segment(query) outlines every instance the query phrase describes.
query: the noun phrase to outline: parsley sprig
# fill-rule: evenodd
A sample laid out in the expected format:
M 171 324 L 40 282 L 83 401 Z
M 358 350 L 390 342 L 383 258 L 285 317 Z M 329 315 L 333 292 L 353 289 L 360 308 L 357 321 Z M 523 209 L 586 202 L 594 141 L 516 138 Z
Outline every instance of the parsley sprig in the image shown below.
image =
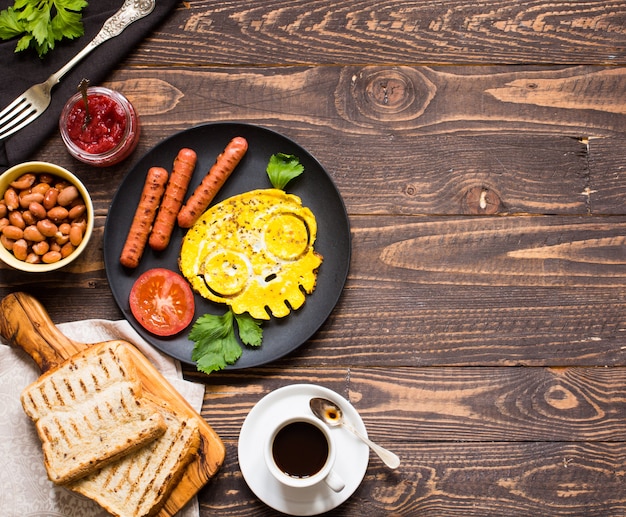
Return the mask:
M 240 315 L 234 314 L 231 309 L 221 315 L 206 314 L 198 318 L 192 327 L 189 337 L 195 344 L 192 354 L 192 360 L 196 362 L 198 370 L 208 374 L 213 371 L 222 370 L 229 364 L 233 364 L 242 356 L 242 349 L 235 335 L 235 321 L 240 339 L 244 345 L 255 347 L 261 346 L 263 332 L 260 321 L 256 320 L 246 313 Z
M 33 47 L 41 58 L 55 47 L 56 42 L 64 38 L 74 39 L 84 35 L 84 28 L 82 22 L 82 9 L 88 5 L 85 0 L 15 0 L 14 5 L 0 11 L 0 39 L 7 40 L 18 37 L 15 53 Z
M 303 173 L 304 167 L 296 156 L 282 153 L 278 153 L 271 156 L 266 170 L 271 183 L 277 189 L 284 190 L 288 182 Z

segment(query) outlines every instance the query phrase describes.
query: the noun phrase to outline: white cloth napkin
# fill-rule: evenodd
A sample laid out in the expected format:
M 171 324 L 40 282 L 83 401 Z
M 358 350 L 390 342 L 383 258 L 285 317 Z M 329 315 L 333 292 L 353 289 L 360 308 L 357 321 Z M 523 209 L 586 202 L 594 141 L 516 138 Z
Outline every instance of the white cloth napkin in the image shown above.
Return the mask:
M 84 497 L 57 486 L 48 480 L 43 462 L 41 444 L 32 421 L 24 414 L 20 401 L 20 392 L 29 384 L 37 379 L 40 373 L 34 361 L 22 350 L 7 345 L 3 342 L 0 346 L 0 512 L 3 517 L 106 517 L 110 515 L 98 505 Z M 204 395 L 204 385 L 183 380 L 179 363 L 156 350 L 138 335 L 127 321 L 107 321 L 98 319 L 60 324 L 58 328 L 69 338 L 84 343 L 94 343 L 114 339 L 126 340 L 137 346 L 164 376 L 186 399 L 199 413 Z M 184 509 L 179 512 L 176 517 L 197 517 L 199 513 L 198 500 L 194 497 Z

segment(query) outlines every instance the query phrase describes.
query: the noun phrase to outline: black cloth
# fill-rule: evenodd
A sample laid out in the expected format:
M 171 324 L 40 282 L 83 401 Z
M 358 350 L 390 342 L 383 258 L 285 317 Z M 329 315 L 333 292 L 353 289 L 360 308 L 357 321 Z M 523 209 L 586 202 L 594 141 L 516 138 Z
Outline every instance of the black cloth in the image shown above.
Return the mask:
M 20 162 L 27 161 L 58 127 L 58 120 L 64 104 L 76 91 L 81 79 L 87 78 L 92 86 L 99 85 L 123 58 L 139 44 L 178 4 L 179 0 L 157 0 L 155 8 L 151 14 L 131 24 L 119 35 L 101 44 L 64 76 L 52 91 L 52 102 L 45 112 L 27 126 L 0 142 L 0 171 Z M 53 73 L 57 71 L 93 39 L 107 19 L 122 6 L 124 0 L 89 0 L 89 5 L 82 10 L 85 35 L 73 40 L 63 39 L 41 59 L 33 48 L 15 53 L 16 40 L 0 41 L 0 111 L 32 85 L 44 81 Z M 0 11 L 13 4 L 15 0 L 0 0 Z

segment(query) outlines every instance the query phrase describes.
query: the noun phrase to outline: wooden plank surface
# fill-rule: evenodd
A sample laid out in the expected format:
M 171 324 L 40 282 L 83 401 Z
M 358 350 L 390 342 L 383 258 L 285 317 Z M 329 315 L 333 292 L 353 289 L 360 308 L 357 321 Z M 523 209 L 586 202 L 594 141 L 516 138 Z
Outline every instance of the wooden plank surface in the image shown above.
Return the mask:
M 428 0 L 335 2 L 331 0 L 314 0 L 305 4 L 278 0 L 261 0 L 251 4 L 243 0 L 216 3 L 209 0 L 185 2 L 172 19 L 132 59 L 140 64 L 170 61 L 186 63 L 252 64 L 262 66 L 270 64 L 312 63 L 326 65 L 375 62 L 393 64 L 403 63 L 544 64 L 600 63 L 605 64 L 623 64 L 626 54 L 626 8 L 621 0 L 560 1 L 500 0 L 479 3 L 460 0 L 433 2 Z
M 526 132 L 529 138 L 550 134 L 575 138 L 610 136 L 624 133 L 624 106 L 620 100 L 626 92 L 624 68 L 607 66 L 513 67 L 427 66 L 423 65 L 395 66 L 365 64 L 340 66 L 295 66 L 265 67 L 241 66 L 234 69 L 215 66 L 194 66 L 166 69 L 140 67 L 125 69 L 112 75 L 108 84 L 126 93 L 141 112 L 143 126 L 159 125 L 165 137 L 169 125 L 189 126 L 214 120 L 252 120 L 265 126 L 279 123 L 319 136 L 326 132 L 339 131 L 345 137 L 384 135 L 387 143 L 396 134 L 416 137 L 430 135 L 453 137 L 458 134 L 484 133 L 490 136 Z M 268 110 L 267 105 L 275 105 L 276 109 Z M 196 87 L 188 92 L 188 84 Z
M 398 472 L 389 473 L 373 455 L 362 485 L 332 516 L 527 516 L 532 515 L 621 517 L 625 514 L 626 258 L 626 3 L 622 1 L 461 1 L 354 2 L 216 1 L 182 2 L 172 15 L 111 73 L 106 83 L 128 95 L 140 113 L 143 138 L 128 163 L 98 171 L 71 160 L 54 134 L 35 156 L 76 170 L 90 189 L 98 215 L 93 240 L 87 255 L 63 273 L 33 278 L 0 269 L 0 295 L 18 289 L 36 293 L 56 323 L 90 317 L 121 318 L 108 286 L 102 258 L 103 228 L 114 191 L 135 160 L 167 136 L 197 124 L 216 121 L 250 122 L 274 129 L 304 145 L 326 168 L 343 196 L 351 225 L 353 257 L 345 290 L 334 312 L 317 333 L 294 353 L 263 368 L 202 375 L 185 366 L 185 376 L 207 385 L 203 415 L 225 441 L 226 464 L 200 493 L 201 517 L 279 515 L 259 501 L 242 478 L 237 459 L 237 438 L 245 416 L 263 395 L 288 383 L 315 382 L 331 388 L 350 400 L 363 417 L 371 437 L 398 453 L 404 462 Z
M 426 515 L 444 517 L 456 514 L 473 517 L 499 517 L 505 515 L 538 515 L 606 517 L 623 515 L 623 466 L 626 459 L 626 449 L 623 443 L 570 443 L 542 442 L 488 443 L 484 444 L 416 442 L 404 445 L 398 451 L 407 466 L 400 472 L 391 473 L 383 466 L 371 463 L 361 486 L 347 502 L 329 515 Z M 243 516 L 253 515 L 278 516 L 276 512 L 260 508 L 253 493 L 248 490 L 237 471 L 238 467 L 232 455 L 225 468 L 234 475 L 217 479 L 212 491 L 207 493 L 202 511 L 217 511 L 224 515 Z
M 552 441 L 579 442 L 587 440 L 618 443 L 626 440 L 626 429 L 622 419 L 626 406 L 626 368 L 561 367 L 504 368 L 492 367 L 369 367 L 326 367 L 316 367 L 316 380 L 345 397 L 359 410 L 371 436 L 382 443 L 399 445 L 410 442 L 548 442 Z M 284 385 L 309 382 L 312 368 L 294 368 L 287 370 L 271 366 L 238 373 L 220 373 L 206 380 L 207 390 L 203 416 L 214 423 L 215 431 L 226 441 L 237 441 L 239 428 L 254 403 L 265 394 Z M 371 463 L 383 465 L 372 454 Z
M 624 449 L 624 368 L 376 368 L 329 368 L 316 368 L 316 380 L 348 398 L 360 412 L 372 439 L 393 448 L 403 462 L 399 470 L 391 473 L 372 454 L 366 477 L 354 496 L 332 515 L 379 515 L 391 512 L 397 515 L 449 515 L 459 511 L 464 515 L 594 515 L 619 515 L 623 507 Z M 218 477 L 205 499 L 208 511 L 219 509 L 226 515 L 261 515 L 252 493 L 241 487 L 236 461 L 237 433 L 229 434 L 229 430 L 238 428 L 256 400 L 273 389 L 289 384 L 310 381 L 311 369 L 252 369 L 242 375 L 220 374 L 208 380 L 204 417 L 219 423 L 217 429 L 224 437 L 229 454 L 225 470 L 234 475 Z

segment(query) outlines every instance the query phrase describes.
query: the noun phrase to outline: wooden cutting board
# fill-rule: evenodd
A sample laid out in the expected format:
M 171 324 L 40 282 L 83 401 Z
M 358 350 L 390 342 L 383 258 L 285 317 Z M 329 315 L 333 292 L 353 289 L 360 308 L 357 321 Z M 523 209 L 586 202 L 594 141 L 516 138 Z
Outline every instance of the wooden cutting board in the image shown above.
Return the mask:
M 189 415 L 198 421 L 202 441 L 197 459 L 189 465 L 182 479 L 157 517 L 173 517 L 203 487 L 222 465 L 225 457 L 225 448 L 220 438 L 211 427 L 189 404 L 158 371 L 146 357 L 134 346 L 127 342 L 122 342 L 127 346 L 135 361 L 145 389 L 152 394 L 168 402 L 181 414 Z M 44 307 L 34 298 L 26 293 L 18 292 L 6 296 L 0 303 L 0 334 L 13 345 L 23 348 L 35 361 L 42 373 L 61 363 L 66 359 L 90 346 L 89 344 L 77 342 L 68 338 L 55 326 Z

